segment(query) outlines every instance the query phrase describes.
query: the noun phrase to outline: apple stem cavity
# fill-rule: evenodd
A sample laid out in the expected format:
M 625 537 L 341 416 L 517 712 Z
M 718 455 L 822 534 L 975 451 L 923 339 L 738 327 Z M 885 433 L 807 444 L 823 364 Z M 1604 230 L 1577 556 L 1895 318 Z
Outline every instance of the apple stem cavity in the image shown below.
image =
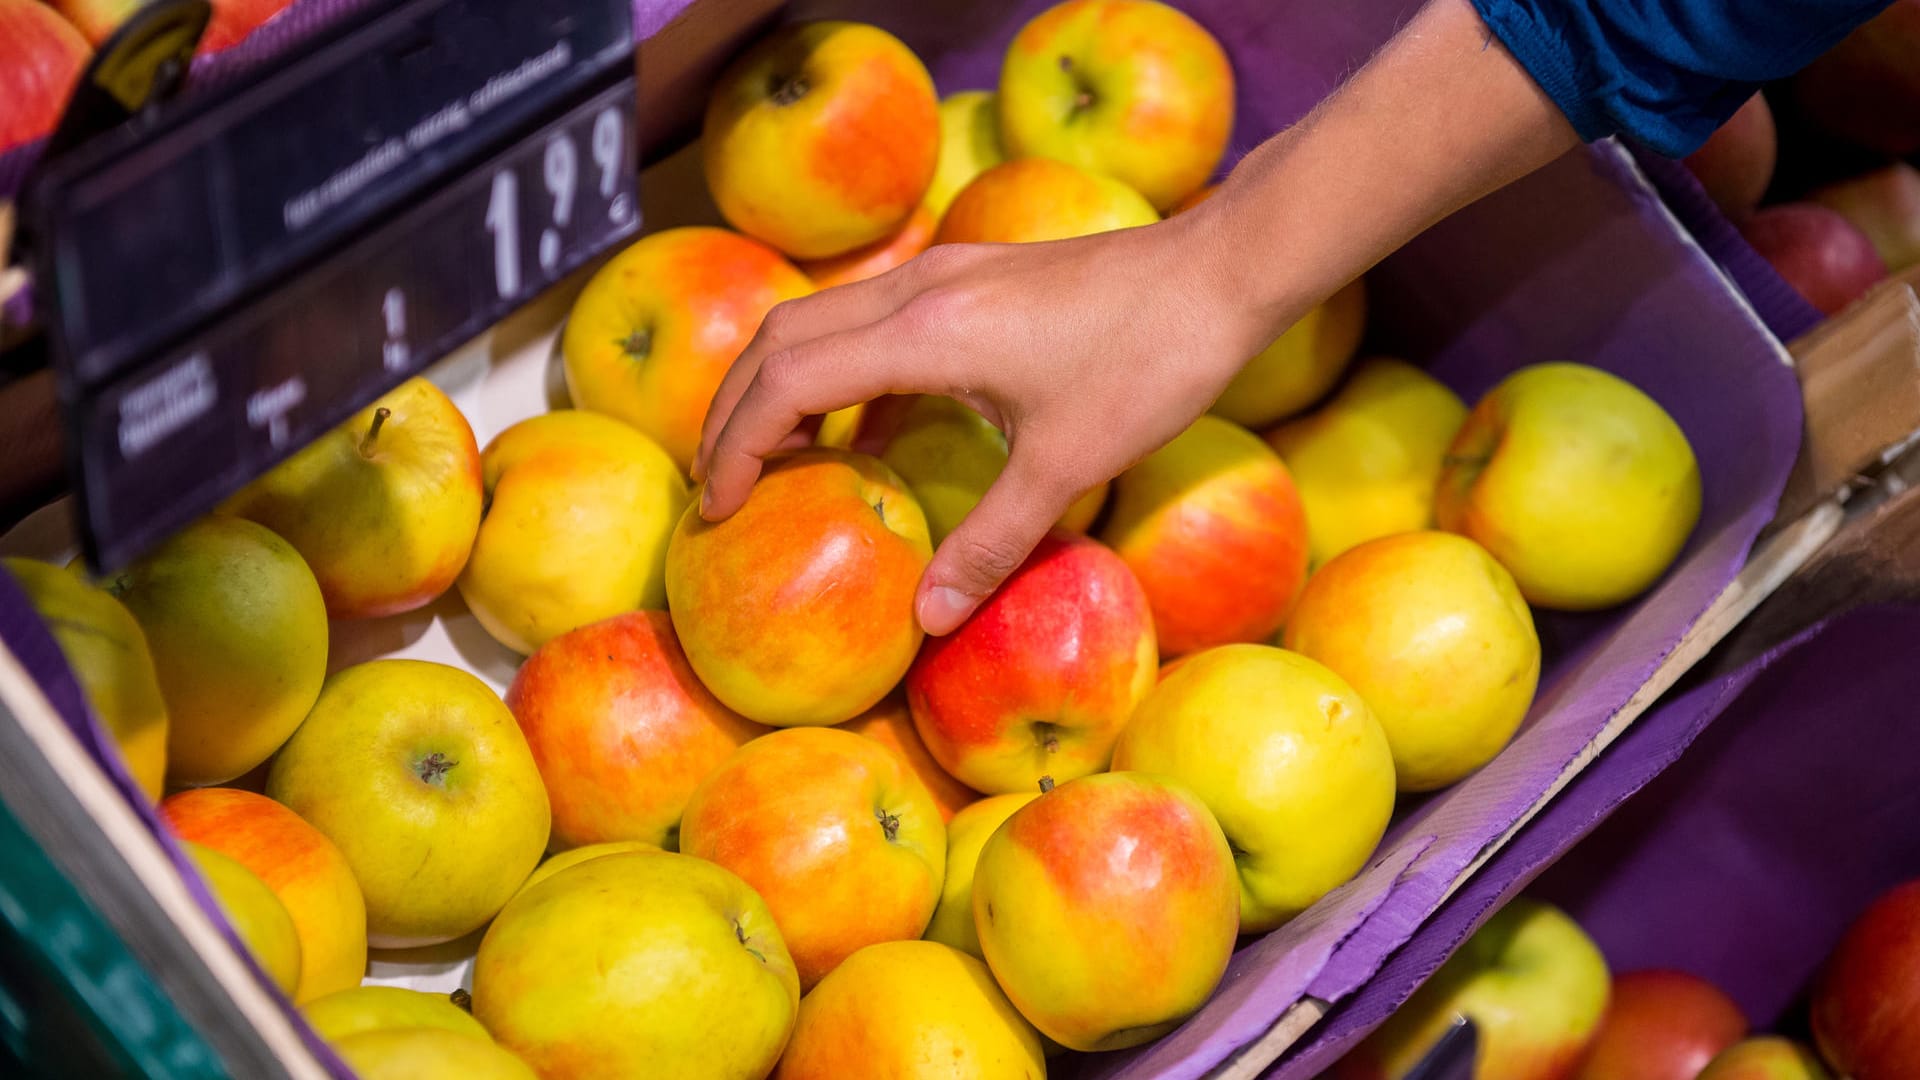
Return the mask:
M 618 342 L 619 347 L 631 360 L 640 361 L 646 360 L 652 349 L 652 332 L 650 327 L 639 327 L 631 331 L 628 336 Z
M 766 958 L 763 953 L 748 944 L 748 939 L 743 926 L 735 920 L 734 927 L 738 941 L 748 953 L 761 963 L 766 963 Z
M 364 456 L 370 457 L 374 450 L 377 439 L 385 423 L 391 414 L 391 410 L 384 406 L 376 409 L 370 426 L 359 447 L 360 453 Z
M 1071 57 L 1062 54 L 1059 58 L 1060 69 L 1072 77 L 1076 88 L 1071 116 L 1076 117 L 1094 106 L 1095 99 L 1092 89 L 1078 73 Z
M 444 785 L 444 777 L 459 763 L 455 760 L 450 759 L 440 752 L 433 752 L 416 764 L 417 775 L 424 783 Z
M 898 815 L 891 814 L 883 809 L 876 809 L 875 813 L 876 819 L 880 824 L 887 840 L 891 842 L 897 841 L 899 828 L 901 823 Z
M 771 88 L 771 100 L 778 106 L 789 106 L 801 100 L 810 90 L 810 85 L 803 76 L 780 76 L 775 79 Z
M 1039 787 L 1042 795 L 1047 794 L 1054 790 L 1055 784 L 1053 778 L 1049 775 L 1042 775 L 1039 780 Z

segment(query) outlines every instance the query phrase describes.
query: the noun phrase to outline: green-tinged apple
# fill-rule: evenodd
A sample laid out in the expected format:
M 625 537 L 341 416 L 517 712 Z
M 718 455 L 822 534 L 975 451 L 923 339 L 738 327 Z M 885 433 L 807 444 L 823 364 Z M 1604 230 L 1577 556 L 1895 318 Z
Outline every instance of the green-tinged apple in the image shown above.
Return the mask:
M 1530 611 L 1511 576 L 1481 545 L 1466 537 L 1435 531 L 1417 531 L 1380 538 L 1354 547 L 1320 568 L 1309 580 L 1285 630 L 1284 645 L 1327 666 L 1357 690 L 1385 730 L 1400 791 L 1417 792 L 1446 787 L 1484 765 L 1507 744 L 1531 707 L 1541 668 L 1541 648 Z
M 1685 167 L 1697 178 L 1705 192 L 1729 219 L 1742 220 L 1758 207 L 1772 179 L 1778 158 L 1776 125 L 1764 94 L 1755 93 L 1693 153 L 1684 159 Z
M 940 899 L 924 934 L 926 939 L 945 944 L 970 955 L 984 959 L 974 918 L 972 901 L 973 883 L 980 853 L 989 838 L 1013 813 L 1037 797 L 1037 790 L 989 796 L 955 814 L 948 823 L 947 860 Z
M 921 204 L 937 223 L 944 216 L 958 192 L 982 172 L 1007 160 L 999 129 L 999 102 L 995 93 L 987 90 L 967 90 L 951 94 L 941 100 L 938 109 L 941 141 L 935 173 Z
M 384 616 L 417 609 L 433 601 L 451 586 L 468 560 L 482 512 L 481 457 L 470 425 L 446 394 L 423 378 L 412 378 L 304 448 L 228 501 L 227 511 L 262 524 L 291 543 L 313 571 L 332 617 L 343 619 Z
M 1279 422 L 1318 402 L 1337 384 L 1358 350 L 1365 326 L 1366 297 L 1363 281 L 1355 280 L 1301 318 L 1244 365 L 1211 408 L 1212 413 L 1250 428 L 1264 428 Z
M 1153 616 L 1146 594 L 1124 561 L 1098 541 L 1057 530 L 1044 537 L 1017 570 L 954 633 L 927 641 L 906 677 L 907 697 L 916 727 L 936 761 L 971 787 L 989 793 L 1031 791 L 1044 775 L 1060 783 L 1107 768 L 1115 740 L 1156 680 L 1158 661 Z
M 985 960 L 1012 1002 L 1042 1033 L 1071 1050 L 1119 1050 L 1158 1038 L 1203 1005 L 1224 973 L 1237 935 L 1240 890 L 1232 852 L 1218 824 L 1197 796 L 1171 781 L 1138 773 L 1112 772 L 1083 777 L 1052 789 L 1019 809 L 987 840 L 977 863 L 973 892 L 974 915 Z
M 1748 1022 L 1738 1006 L 1711 982 L 1678 970 L 1654 969 L 1625 973 L 1614 978 L 1606 1012 L 1577 1069 L 1572 1074 L 1572 1080 L 1694 1080 L 1713 1057 L 1748 1034 Z
M 1756 1036 L 1737 1043 L 1718 1054 L 1697 1076 L 1695 1080 L 1829 1080 L 1833 1076 L 1810 1048 L 1786 1038 L 1775 1036 Z
M 1808 198 L 1841 214 L 1867 237 L 1889 271 L 1897 273 L 1920 264 L 1920 169 L 1901 161 L 1859 176 L 1814 191 Z
M 981 799 L 981 793 L 969 787 L 946 771 L 933 756 L 916 730 L 904 692 L 890 693 L 881 703 L 840 727 L 879 742 L 899 755 L 928 789 L 943 821 L 950 821 L 956 812 Z
M 666 602 L 665 567 L 668 540 L 688 500 L 686 481 L 662 446 L 614 418 L 582 410 L 561 410 L 524 419 L 491 441 L 482 459 L 488 504 L 459 587 L 468 608 L 497 642 L 526 655 L 556 635 L 636 609 L 660 609 Z
M 712 398 L 729 367 L 755 335 L 768 312 L 779 303 L 811 294 L 814 285 L 778 252 L 757 241 L 718 227 L 681 227 L 646 235 L 604 264 L 586 284 L 571 308 L 560 344 L 569 396 L 576 407 L 613 416 L 661 444 L 682 472 L 690 468 Z
M 369 941 L 378 948 L 403 948 L 449 941 L 482 926 L 512 897 L 537 864 L 549 838 L 549 808 L 538 770 L 513 715 L 485 683 L 458 668 L 424 661 L 386 658 L 357 665 L 330 676 L 312 712 L 272 762 L 266 794 L 298 813 L 341 849 L 365 895 Z
M 1686 434 L 1658 402 L 1621 377 L 1583 364 L 1547 363 L 1523 368 L 1506 377 L 1477 403 L 1452 444 L 1437 487 L 1435 516 L 1441 528 L 1476 539 L 1511 573 L 1527 602 L 1566 611 L 1610 608 L 1645 591 L 1670 567 L 1698 523 L 1702 495 L 1700 470 Z
M 1493 915 L 1379 1028 L 1335 1067 L 1335 1080 L 1398 1080 L 1417 1064 L 1460 1015 L 1472 1019 L 1478 1029 L 1474 1080 L 1553 1080 L 1570 1075 L 1605 1011 L 1610 987 L 1609 972 L 1600 951 L 1581 927 L 1554 906 L 1522 897 Z
M 801 992 L 792 959 L 767 904 L 737 875 L 706 861 L 670 853 L 608 855 L 569 868 L 515 898 L 490 926 L 479 947 L 473 970 L 473 1012 L 498 1041 L 532 1064 L 544 1080 L 598 1080 L 605 1077 L 654 1076 L 688 1080 L 757 1080 L 773 1069 L 792 1028 Z
M 342 1038 L 333 1047 L 360 1080 L 536 1080 L 537 1074 L 520 1059 L 489 1040 L 470 1034 L 432 1026 L 368 1031 Z
M 857 282 L 878 276 L 909 261 L 931 245 L 939 219 L 922 204 L 916 207 L 898 230 L 871 243 L 837 256 L 799 263 L 799 269 L 820 289 Z
M 0 151 L 49 135 L 57 124 L 92 52 L 85 37 L 74 25 L 41 0 L 0 0 L 0 97 L 8 106 L 0 111 Z
M 292 998 L 299 1004 L 357 986 L 367 970 L 367 912 L 359 883 L 339 847 L 290 809 L 261 794 L 237 789 L 215 787 L 185 790 L 169 796 L 158 805 L 160 818 L 176 836 L 222 853 L 248 868 L 272 890 L 290 915 L 301 946 L 300 982 Z
M 933 941 L 900 941 L 871 945 L 855 953 L 802 999 L 792 1037 L 774 1075 L 777 1080 L 845 1080 L 852 1077 L 886 1077 L 890 1080 L 943 1080 L 961 1076 L 976 1080 L 1042 1080 L 1047 1073 L 1039 1034 L 1013 1007 L 980 960 Z
M 724 522 L 707 522 L 695 508 L 687 510 L 673 534 L 666 558 L 666 589 L 673 625 L 694 671 L 719 700 L 752 721 L 775 726 L 834 725 L 853 718 L 879 702 L 904 676 L 923 638 L 914 610 L 915 590 L 931 556 L 925 516 L 901 479 L 874 457 L 830 448 L 808 448 L 771 457 L 744 505 Z
M 233 859 L 213 849 L 186 840 L 181 843 L 248 952 L 271 981 L 285 994 L 292 996 L 299 984 L 301 965 L 300 942 L 292 920 L 285 906 L 259 877 Z
M 1467 414 L 1466 406 L 1452 390 L 1420 369 L 1396 358 L 1374 357 L 1360 362 L 1344 386 L 1321 408 L 1266 433 L 1266 440 L 1288 466 L 1306 513 L 1311 563 L 1318 567 L 1360 543 L 1397 533 L 1433 527 L 1434 492 L 1446 452 Z
M 326 673 L 329 630 L 325 600 L 312 572 L 293 546 L 267 528 L 243 519 L 212 515 L 189 526 L 140 559 L 100 583 L 132 612 L 147 640 L 170 719 L 167 770 L 169 784 L 194 786 L 227 782 L 262 764 L 297 728 L 317 698 Z
M 804 988 L 810 988 L 856 950 L 876 942 L 920 938 L 939 898 L 946 857 L 946 829 L 926 788 L 899 757 L 870 739 L 837 729 L 798 728 L 776 732 L 747 744 L 701 784 L 688 806 L 681 832 L 681 851 L 727 867 L 756 889 L 779 924 Z
M 483 1026 L 468 1012 L 453 1003 L 447 995 L 391 986 L 365 985 L 337 991 L 302 1005 L 301 1012 L 306 1021 L 323 1039 L 332 1042 L 367 1031 L 433 1027 L 486 1039 L 491 1038 Z
M 1122 182 L 1060 162 L 1042 158 L 1022 158 L 987 168 L 958 192 L 941 221 L 933 243 L 1005 243 L 1050 241 L 1154 224 L 1160 216 L 1146 199 Z
M 1119 553 L 1141 582 L 1151 603 L 1162 655 L 1171 657 L 1219 644 L 1270 641 L 1290 612 L 1308 572 L 1308 524 L 1297 488 L 1281 458 L 1255 435 L 1223 419 L 1208 414 L 1114 481 L 1110 514 L 1099 536 Z
M 1920 881 L 1912 881 L 1883 893 L 1851 924 L 1827 960 L 1815 986 L 1811 1011 L 1813 1034 L 1824 1057 L 1837 1071 L 1855 1080 L 1892 1080 L 1920 1075 Z
M 1234 853 L 1239 882 L 1241 933 L 1265 932 L 1282 924 L 1355 875 L 1373 854 L 1392 814 L 1395 788 L 1393 761 L 1386 737 L 1362 697 L 1333 672 L 1306 657 L 1270 646 L 1242 644 L 1218 647 L 1192 657 L 1141 702 L 1115 748 L 1113 769 L 1170 777 L 1198 795 L 1218 822 Z
M 906 45 L 877 26 L 839 21 L 816 21 L 787 25 L 764 38 L 721 72 L 707 110 L 702 138 L 705 174 L 716 205 L 731 225 L 797 258 L 814 259 L 842 254 L 896 232 L 922 200 L 934 175 L 941 137 L 935 88 L 925 67 Z
M 90 708 L 119 753 L 129 777 L 152 800 L 160 799 L 166 767 L 169 720 L 154 663 L 142 629 L 129 611 L 109 593 L 52 564 L 34 559 L 0 558 L 0 565 L 14 580 L 51 633 Z
M 1188 15 L 1156 0 L 1066 0 L 1035 17 L 1017 33 L 1004 57 L 999 84 L 1003 139 L 1012 157 L 1050 157 L 1115 177 L 1137 189 L 1162 211 L 1173 207 L 1207 181 L 1224 155 L 1235 117 L 1235 77 L 1221 43 Z
M 520 668 L 505 696 L 540 769 L 552 814 L 552 847 L 562 849 L 609 841 L 640 841 L 672 850 L 676 842 L 681 814 L 695 787 L 740 746 L 766 730 L 726 708 L 702 685 L 687 662 L 665 611 L 632 612 L 570 631 L 543 644 Z
M 663 850 L 659 846 L 641 841 L 610 841 L 571 848 L 558 852 L 543 860 L 529 876 L 518 891 L 524 892 L 541 882 L 565 869 L 603 856 L 616 854 L 657 852 Z

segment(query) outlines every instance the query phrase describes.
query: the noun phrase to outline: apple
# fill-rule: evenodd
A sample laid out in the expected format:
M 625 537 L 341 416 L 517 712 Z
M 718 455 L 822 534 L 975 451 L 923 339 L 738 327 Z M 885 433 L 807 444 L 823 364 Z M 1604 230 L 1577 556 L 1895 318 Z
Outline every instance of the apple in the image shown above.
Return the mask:
M 728 1080 L 766 1076 L 784 1048 L 793 1024 L 800 993 L 793 961 L 767 904 L 739 877 L 718 865 L 677 854 L 612 854 L 573 867 L 516 897 L 490 926 L 479 946 L 472 977 L 474 1014 L 499 1041 L 529 1062 L 545 1080 L 655 1075 L 687 1080 Z
M 366 1031 L 346 1037 L 333 1046 L 338 1054 L 360 1080 L 536 1080 L 536 1073 L 511 1053 L 485 1038 L 436 1026 Z
M 1827 960 L 1815 986 L 1811 1013 L 1814 1038 L 1823 1055 L 1839 1072 L 1856 1080 L 1882 1080 L 1920 1075 L 1920 881 L 1912 881 L 1883 893 L 1851 924 Z
M 688 500 L 686 481 L 665 449 L 630 427 L 605 415 L 578 410 L 559 410 L 522 420 L 493 439 L 482 458 L 488 503 L 468 564 L 458 582 L 463 599 L 482 626 L 500 643 L 524 656 L 559 634 L 634 610 L 662 608 L 666 601 L 665 566 L 668 539 Z
M 838 21 L 814 21 L 787 25 L 766 36 L 721 72 L 706 112 L 702 140 L 707 184 L 722 215 L 736 228 L 801 260 L 839 255 L 895 233 L 921 201 L 934 177 L 941 137 L 933 80 L 920 60 L 899 39 L 872 25 Z
M 370 943 L 379 948 L 407 948 L 452 940 L 485 924 L 514 894 L 538 862 L 549 836 L 549 810 L 538 770 L 513 715 L 483 682 L 460 669 L 423 660 L 387 659 L 358 664 L 330 677 L 310 715 L 273 761 L 265 792 L 306 819 L 340 849 L 364 892 Z
M 145 636 L 131 613 L 109 593 L 52 564 L 24 558 L 4 558 L 0 563 L 25 595 L 55 641 L 93 715 L 118 753 L 129 777 L 152 801 L 160 799 L 166 767 L 169 720 L 156 670 Z
M 773 1076 L 778 1080 L 841 1080 L 857 1076 L 883 1076 L 899 1080 L 940 1080 L 955 1076 L 1038 1080 L 1046 1075 L 1043 1048 L 1037 1031 L 1014 1009 L 982 961 L 932 941 L 898 941 L 870 945 L 849 957 L 802 999 L 790 1042 Z
M 1119 181 L 1043 157 L 1007 161 L 986 169 L 959 191 L 942 219 L 933 243 L 1005 243 L 1059 240 L 1156 223 L 1160 216 L 1145 198 Z
M 1450 785 L 1487 763 L 1507 744 L 1532 705 L 1541 667 L 1541 647 L 1530 611 L 1511 574 L 1479 544 L 1466 537 L 1434 531 L 1417 531 L 1380 538 L 1352 548 L 1320 568 L 1309 580 L 1284 633 L 1284 645 L 1336 671 L 1367 702 L 1384 731 L 1400 791 L 1429 791 Z
M 0 0 L 0 98 L 9 104 L 0 114 L 0 150 L 48 136 L 58 124 L 72 91 L 92 53 L 81 32 L 40 0 Z
M 1775 121 L 1764 95 L 1756 92 L 1693 153 L 1685 158 L 1683 164 L 1697 179 L 1708 196 L 1729 219 L 1740 220 L 1756 211 L 1772 180 L 1778 153 Z
M 1609 972 L 1598 948 L 1577 923 L 1549 904 L 1521 897 L 1494 914 L 1387 1021 L 1341 1061 L 1333 1075 L 1340 1080 L 1397 1080 L 1407 1073 L 1461 1015 L 1473 1020 L 1479 1030 L 1474 1080 L 1552 1080 L 1569 1075 L 1600 1023 L 1609 999 Z
M 917 732 L 904 692 L 890 694 L 878 704 L 840 727 L 874 740 L 894 751 L 927 788 L 943 821 L 950 821 L 956 812 L 981 799 L 981 793 L 967 786 L 945 770 L 932 755 Z
M 596 271 L 574 302 L 561 336 L 561 353 L 568 392 L 575 407 L 614 416 L 660 444 L 684 473 L 691 465 L 711 401 L 727 370 L 755 335 L 768 312 L 779 303 L 811 294 L 814 285 L 779 253 L 757 241 L 718 227 L 681 227 L 647 235 L 620 252 Z
M 189 841 L 180 842 L 247 951 L 281 993 L 293 996 L 299 983 L 302 959 L 299 938 L 287 909 L 265 883 L 244 866 L 220 852 Z
M 196 50 L 197 55 L 204 56 L 226 49 L 243 41 L 251 32 L 290 4 L 292 0 L 212 0 L 210 20 Z M 139 0 L 57 0 L 54 5 L 97 48 L 141 6 Z
M 915 207 L 899 230 L 871 243 L 840 255 L 801 263 L 798 268 L 820 289 L 866 280 L 904 264 L 930 246 L 939 219 L 923 204 Z
M 541 645 L 519 669 L 504 698 L 524 733 L 544 782 L 552 815 L 552 846 L 563 849 L 609 841 L 635 840 L 671 849 L 677 836 L 680 816 L 695 786 L 742 744 L 767 731 L 727 709 L 695 678 L 664 611 L 632 612 L 570 631 Z
M 307 1002 L 359 985 L 367 967 L 367 918 L 364 897 L 346 857 L 332 841 L 290 809 L 259 793 L 217 787 L 185 790 L 169 796 L 157 807 L 161 819 L 176 837 L 221 852 L 249 869 L 273 891 L 292 919 L 302 957 L 299 985 L 292 996 L 296 1002 Z
M 968 90 L 951 94 L 941 100 L 938 109 L 940 144 L 935 172 L 922 203 L 936 223 L 944 216 L 958 192 L 980 173 L 1007 160 L 999 129 L 999 103 L 996 93 L 986 90 Z
M 1094 774 L 1059 785 L 1019 809 L 985 841 L 972 884 L 974 917 L 986 962 L 1014 1006 L 1045 1035 L 1071 1050 L 1120 1050 L 1156 1039 L 1203 1005 L 1225 972 L 1239 923 L 1239 885 L 1232 852 L 1219 826 L 1198 797 L 1172 781 L 1134 772 Z
M 1566 611 L 1611 608 L 1651 587 L 1676 558 L 1699 521 L 1702 479 L 1686 434 L 1659 403 L 1625 380 L 1596 368 L 1566 362 L 1527 366 L 1507 376 L 1477 403 L 1451 445 L 1436 490 L 1436 518 L 1440 528 L 1474 538 L 1510 572 L 1527 602 Z
M 1363 281 L 1357 280 L 1334 293 L 1328 300 L 1311 310 L 1243 366 L 1210 409 L 1213 414 L 1250 428 L 1264 428 L 1277 423 L 1319 401 L 1337 384 L 1358 349 L 1365 327 L 1366 298 Z
M 1220 644 L 1268 641 L 1283 624 L 1306 577 L 1308 524 L 1297 488 L 1279 456 L 1256 436 L 1224 419 L 1204 414 L 1184 432 L 1115 479 L 1109 517 L 1099 536 L 1119 553 L 1144 586 L 1153 611 L 1161 654 L 1170 657 Z
M 1142 701 L 1114 750 L 1113 769 L 1168 777 L 1196 793 L 1218 822 L 1234 854 L 1239 886 L 1239 932 L 1266 932 L 1286 922 L 1363 869 L 1384 833 L 1394 807 L 1394 762 L 1387 739 L 1363 697 L 1332 671 L 1301 655 L 1265 645 L 1240 644 L 1219 647 L 1193 657 Z
M 955 814 L 947 826 L 947 859 L 940 898 L 924 934 L 925 939 L 944 944 L 972 956 L 984 959 L 973 913 L 972 892 L 979 855 L 988 839 L 1016 811 L 1038 796 L 1037 790 L 989 796 Z
M 519 892 L 524 892 L 563 870 L 603 856 L 615 854 L 656 852 L 662 849 L 656 845 L 641 841 L 610 841 L 566 849 L 547 858 L 540 863 L 521 886 Z
M 1858 177 L 1826 186 L 1813 192 L 1809 200 L 1838 212 L 1866 235 L 1876 251 L 1891 272 L 1899 272 L 1920 264 L 1920 170 L 1903 162 L 1897 162 Z
M 1449 387 L 1407 362 L 1387 357 L 1371 357 L 1358 364 L 1344 386 L 1320 409 L 1271 430 L 1264 437 L 1290 470 L 1306 514 L 1311 565 L 1322 566 L 1346 550 L 1375 538 L 1431 527 L 1434 522 L 1434 491 L 1447 449 L 1467 415 L 1467 407 Z
M 1122 728 L 1156 681 L 1158 662 L 1153 616 L 1146 594 L 1122 558 L 1097 541 L 1056 530 L 1043 538 L 1017 570 L 954 633 L 927 641 L 906 677 L 907 696 L 916 727 L 931 753 L 948 771 L 978 791 L 996 793 L 1032 790 L 1044 775 L 1058 783 L 1105 769 Z
M 1117 178 L 1135 188 L 1164 212 L 1207 182 L 1224 154 L 1233 127 L 1235 107 L 1234 75 L 1224 50 L 1209 32 L 1181 11 L 1153 0 L 1067 0 L 1037 15 L 1017 33 L 1004 58 L 999 84 L 1002 130 L 1011 157 L 1051 157 Z
M 869 739 L 842 730 L 799 728 L 776 732 L 744 746 L 699 786 L 682 823 L 681 851 L 726 866 L 759 892 L 781 928 L 805 990 L 860 948 L 877 942 L 920 938 L 938 901 L 945 862 L 945 828 L 926 788 L 896 755 Z
M 367 1031 L 433 1027 L 490 1040 L 491 1036 L 471 1014 L 453 1003 L 447 995 L 391 986 L 369 985 L 353 987 L 328 994 L 301 1006 L 302 1016 L 314 1031 L 330 1043 Z
M 446 394 L 424 378 L 412 378 L 299 451 L 230 499 L 225 509 L 267 527 L 291 543 L 311 567 L 333 618 L 347 619 L 383 616 L 419 609 L 447 591 L 468 561 L 482 512 L 481 459 L 471 426 Z
M 1746 1036 L 1749 1024 L 1738 1006 L 1712 983 L 1682 971 L 1654 969 L 1615 976 L 1602 1022 L 1572 1078 L 1576 1080 L 1694 1080 L 1714 1056 Z
M 923 638 L 914 610 L 914 594 L 931 555 L 925 517 L 899 477 L 871 456 L 827 448 L 808 448 L 771 457 L 744 505 L 730 517 L 714 524 L 690 509 L 680 520 L 667 551 L 666 588 L 673 624 L 694 671 L 719 700 L 751 720 L 775 726 L 832 725 L 851 719 L 876 704 L 900 682 Z
M 1696 1080 L 1828 1080 L 1832 1076 L 1810 1049 L 1791 1040 L 1777 1036 L 1757 1036 L 1737 1043 L 1718 1054 L 1698 1075 Z
M 1771 264 L 1777 273 L 1819 311 L 1830 316 L 1839 313 L 1887 276 L 1887 267 L 1868 236 L 1835 210 L 1811 203 L 1790 203 L 1764 208 L 1741 224 L 1741 233 L 1751 247 Z
M 1920 151 L 1920 0 L 1893 0 L 1877 17 L 1860 26 L 1796 76 L 1791 89 L 1802 111 L 1819 127 L 1850 142 L 1889 157 L 1907 157 Z

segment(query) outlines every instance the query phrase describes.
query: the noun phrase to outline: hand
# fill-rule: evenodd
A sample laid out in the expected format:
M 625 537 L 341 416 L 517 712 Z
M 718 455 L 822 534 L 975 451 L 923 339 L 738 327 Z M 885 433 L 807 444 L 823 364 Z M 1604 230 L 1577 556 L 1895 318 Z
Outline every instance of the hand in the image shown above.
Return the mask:
M 1018 566 L 1072 501 L 1168 442 L 1208 407 L 1246 359 L 1265 346 L 1295 313 L 1263 310 L 1236 287 L 1204 206 L 1165 223 L 1066 241 L 1018 245 L 943 245 L 882 276 L 775 307 L 722 383 L 707 418 L 693 474 L 705 482 L 702 515 L 719 521 L 740 508 L 768 455 L 792 444 L 810 418 L 890 394 L 944 394 L 970 405 L 1006 434 L 1010 456 L 1002 475 L 935 554 L 920 584 L 916 610 L 923 629 L 936 636 L 953 630 Z

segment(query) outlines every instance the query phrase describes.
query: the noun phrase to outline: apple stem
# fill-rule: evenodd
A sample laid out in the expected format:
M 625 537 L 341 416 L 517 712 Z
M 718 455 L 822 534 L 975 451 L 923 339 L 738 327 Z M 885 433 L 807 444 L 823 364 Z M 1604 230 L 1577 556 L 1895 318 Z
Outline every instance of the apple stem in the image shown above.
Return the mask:
M 1039 787 L 1042 795 L 1049 793 L 1054 789 L 1055 785 L 1053 778 L 1049 775 L 1043 775 L 1039 780 Z
M 801 100 L 810 90 L 810 86 L 803 76 L 781 77 L 775 81 L 771 94 L 771 100 L 778 106 L 789 106 Z
M 384 406 L 376 409 L 374 416 L 367 433 L 361 442 L 359 447 L 360 453 L 364 456 L 371 456 L 378 436 L 384 424 L 391 414 L 391 410 Z
M 645 360 L 651 351 L 652 337 L 651 328 L 641 327 L 635 329 L 625 338 L 618 343 L 623 352 L 633 360 Z
M 449 1001 L 455 1006 L 471 1014 L 472 1010 L 472 1001 L 470 993 L 463 988 L 457 988 L 449 994 Z
M 898 815 L 891 814 L 882 809 L 876 809 L 875 814 L 876 818 L 881 825 L 886 838 L 890 842 L 897 840 L 900 821 Z

